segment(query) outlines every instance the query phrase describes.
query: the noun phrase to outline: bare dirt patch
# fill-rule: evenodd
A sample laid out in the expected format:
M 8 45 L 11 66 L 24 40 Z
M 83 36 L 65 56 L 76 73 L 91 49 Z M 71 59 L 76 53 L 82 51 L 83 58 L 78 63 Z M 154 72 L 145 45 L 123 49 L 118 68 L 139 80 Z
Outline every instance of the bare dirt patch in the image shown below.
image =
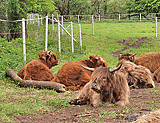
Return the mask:
M 135 120 L 140 116 L 156 110 L 160 109 L 160 83 L 155 83 L 156 88 L 140 89 L 131 89 L 130 102 L 129 104 L 123 107 L 116 107 L 112 105 L 114 104 L 103 104 L 95 108 L 90 105 L 86 105 L 78 106 L 73 105 L 63 108 L 59 108 L 53 112 L 45 111 L 37 111 L 32 113 L 32 115 L 14 115 L 15 121 L 15 122 L 32 123 L 30 122 L 39 123 L 57 123 L 62 122 L 62 123 L 66 122 L 68 123 L 75 122 L 79 123 L 86 122 L 108 122 L 112 123 L 121 122 L 126 123 L 131 122 Z M 68 96 L 74 97 L 77 92 L 73 92 L 72 95 L 70 93 Z
M 134 38 L 126 39 L 121 40 L 123 41 L 116 42 L 122 44 L 125 46 L 122 50 L 118 51 L 112 53 L 113 56 L 117 58 L 121 52 L 127 49 L 132 48 L 136 48 L 134 47 L 139 48 L 144 41 L 149 41 L 151 40 L 146 38 L 148 37 L 141 37 L 143 38 L 138 38 L 132 39 Z M 138 40 L 136 42 L 132 41 L 134 40 Z

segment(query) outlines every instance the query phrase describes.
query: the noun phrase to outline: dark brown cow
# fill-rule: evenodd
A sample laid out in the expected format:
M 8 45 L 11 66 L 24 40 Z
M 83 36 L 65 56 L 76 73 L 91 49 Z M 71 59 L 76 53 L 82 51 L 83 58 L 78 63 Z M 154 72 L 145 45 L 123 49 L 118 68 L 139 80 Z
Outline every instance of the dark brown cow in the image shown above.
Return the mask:
M 80 66 L 80 64 L 81 64 L 88 67 L 93 67 L 93 68 L 101 66 L 107 67 L 107 63 L 104 59 L 104 58 L 98 55 L 99 56 L 96 56 L 90 55 L 89 60 L 84 60 L 72 62 L 69 62 L 63 65 L 59 71 L 55 74 L 55 78 L 51 81 L 56 82 L 63 84 L 67 87 L 67 89 L 72 91 L 82 89 L 86 83 L 88 83 L 90 81 L 90 77 L 92 73 L 92 71 L 89 71 Z
M 133 62 L 135 61 L 135 56 L 137 53 L 136 54 L 126 53 L 120 53 L 120 54 L 118 58 L 119 62 L 120 61 L 123 59 L 128 61 Z
M 31 80 L 46 81 L 50 81 L 54 78 L 54 74 L 51 72 L 50 68 L 52 68 L 54 66 L 59 64 L 59 61 L 57 59 L 57 55 L 54 53 L 50 51 L 45 51 L 41 53 L 38 53 L 39 58 L 34 60 L 33 60 L 27 64 L 22 68 L 21 69 L 18 74 L 18 76 L 22 78 L 24 80 Z
M 153 88 L 155 87 L 154 82 L 152 79 L 151 72 L 146 67 L 139 65 L 137 65 L 132 62 L 124 60 L 122 60 L 118 63 L 117 67 L 120 64 L 122 64 L 122 66 L 119 71 L 124 73 L 124 74 L 127 79 L 129 86 L 133 86 L 135 88 Z
M 79 94 L 77 98 L 69 101 L 70 104 L 81 105 L 90 103 L 94 107 L 98 105 L 102 102 L 108 102 L 113 103 L 118 106 L 123 106 L 129 103 L 129 97 L 130 93 L 129 88 L 127 81 L 124 76 L 123 73 L 118 72 L 114 72 L 120 69 L 121 65 L 118 65 L 120 66 L 116 68 L 104 67 L 100 67 L 94 68 L 94 72 L 92 73 L 90 82 L 86 84 Z M 87 68 L 85 69 L 89 69 L 91 68 Z M 93 69 L 92 67 L 91 70 Z
M 152 53 L 154 52 L 150 52 L 146 54 L 143 54 L 135 59 L 135 64 L 145 66 L 147 68 L 153 73 L 160 67 L 160 52 Z
M 153 74 L 152 79 L 153 77 L 153 81 L 160 83 L 160 66 Z

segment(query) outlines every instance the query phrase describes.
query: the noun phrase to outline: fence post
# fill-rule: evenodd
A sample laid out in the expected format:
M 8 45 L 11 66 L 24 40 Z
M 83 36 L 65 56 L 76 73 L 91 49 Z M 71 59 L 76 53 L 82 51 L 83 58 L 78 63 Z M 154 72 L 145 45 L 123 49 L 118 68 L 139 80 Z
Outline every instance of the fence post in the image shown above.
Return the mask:
M 31 21 L 31 17 L 32 15 L 30 13 L 30 24 L 32 24 Z
M 53 14 L 52 15 L 52 28 L 54 31 L 54 25 Z
M 78 16 L 78 24 L 79 22 L 79 14 Z
M 92 14 L 92 33 L 94 36 L 94 18 Z
M 42 18 L 41 16 L 41 25 L 43 25 Z
M 45 41 L 45 51 L 47 51 L 47 47 L 48 39 L 48 14 L 46 17 L 46 28 Z
M 73 25 L 71 20 L 71 36 L 72 48 L 72 54 L 74 52 L 74 48 L 73 39 Z
M 119 22 L 120 20 L 120 13 L 119 15 Z
M 100 20 L 100 13 L 99 15 L 99 22 Z
M 34 24 L 34 15 L 32 13 L 32 20 L 33 18 L 32 24 Z
M 155 34 L 157 38 L 157 16 L 155 19 L 156 23 L 155 21 Z
M 141 12 L 140 14 L 140 22 L 141 20 Z
M 58 19 L 58 36 L 59 48 L 59 53 L 61 53 L 61 49 L 60 36 L 60 23 Z
M 39 13 L 38 15 L 38 26 L 39 24 Z
M 26 61 L 26 50 L 25 37 L 25 20 L 26 19 L 22 18 L 22 29 L 23 43 L 23 53 L 24 61 Z
M 61 16 L 61 21 L 63 27 L 63 17 L 63 16 Z M 63 28 L 62 29 L 62 35 L 63 33 Z
M 82 45 L 81 32 L 81 25 L 79 23 L 79 31 L 80 41 L 80 45 L 82 49 Z

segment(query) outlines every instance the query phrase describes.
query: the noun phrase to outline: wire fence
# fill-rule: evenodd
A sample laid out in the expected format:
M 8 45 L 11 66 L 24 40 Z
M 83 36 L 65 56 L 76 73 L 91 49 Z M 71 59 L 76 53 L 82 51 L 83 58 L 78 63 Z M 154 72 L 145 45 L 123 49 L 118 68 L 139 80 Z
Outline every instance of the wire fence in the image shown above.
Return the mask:
M 156 14 L 152 13 L 151 14 L 146 17 L 148 18 L 142 18 L 142 14 L 138 14 L 134 16 L 130 16 L 126 14 L 119 14 L 115 16 L 113 15 L 108 16 L 92 15 L 62 15 L 64 16 L 57 15 L 53 15 L 53 14 L 49 16 L 43 17 L 37 14 L 30 14 L 28 15 L 28 19 L 16 20 L 12 21 L 8 21 L 0 19 L 0 22 L 5 25 L 8 24 L 17 26 L 16 25 L 16 23 L 21 23 L 18 31 L 14 30 L 12 33 L 12 30 L 0 30 L 0 36 L 8 39 L 8 41 L 11 37 L 11 35 L 14 35 L 15 37 L 19 37 L 23 39 L 23 59 L 26 60 L 26 56 L 28 59 L 30 55 L 36 55 L 31 53 L 36 49 L 39 52 L 50 49 L 58 53 L 65 52 L 65 50 L 71 50 L 71 52 L 74 52 L 74 48 L 77 44 L 78 45 L 82 48 L 82 40 L 81 33 L 85 34 L 82 29 L 82 33 L 81 31 L 81 25 L 78 23 L 85 21 L 85 23 L 91 23 L 92 33 L 92 35 L 95 35 L 96 30 L 95 23 L 104 22 L 103 19 L 107 22 L 109 21 L 107 20 L 114 22 L 124 22 L 123 19 L 126 20 L 136 20 L 143 22 L 142 20 L 148 20 L 153 22 L 152 27 L 150 27 L 151 31 L 149 32 L 154 33 L 155 33 L 155 37 L 158 37 L 157 33 L 160 26 L 156 23 L 160 20 L 160 17 L 156 17 Z M 41 45 L 41 47 L 38 47 L 37 43 Z M 65 45 L 69 46 L 65 49 L 66 48 L 62 48 L 67 46 Z M 75 46 L 74 47 L 74 42 L 76 42 Z M 74 33 L 78 33 L 75 36 Z M 60 43 L 64 41 L 66 42 L 64 43 Z M 27 50 L 28 54 L 25 54 Z M 27 36 L 26 34 L 27 31 Z

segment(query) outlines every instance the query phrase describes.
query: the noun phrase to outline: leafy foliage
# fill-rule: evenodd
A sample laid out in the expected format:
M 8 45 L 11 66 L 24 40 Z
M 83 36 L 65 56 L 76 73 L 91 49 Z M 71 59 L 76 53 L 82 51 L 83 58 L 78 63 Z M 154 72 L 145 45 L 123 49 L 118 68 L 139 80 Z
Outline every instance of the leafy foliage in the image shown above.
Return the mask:
M 44 15 L 46 15 L 54 11 L 55 9 L 54 3 L 53 0 L 42 0 L 44 1 L 40 0 L 28 0 L 28 12 L 31 13 L 38 13 Z

